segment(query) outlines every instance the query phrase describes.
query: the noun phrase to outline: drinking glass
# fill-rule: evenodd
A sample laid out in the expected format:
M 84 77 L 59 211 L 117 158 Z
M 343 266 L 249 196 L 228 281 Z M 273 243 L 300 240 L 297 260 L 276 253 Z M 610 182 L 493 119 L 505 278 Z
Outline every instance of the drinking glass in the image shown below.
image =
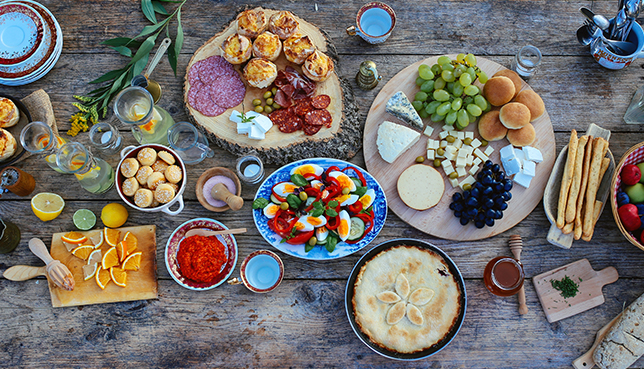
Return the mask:
M 155 143 L 164 145 L 168 144 L 167 130 L 174 124 L 174 121 L 167 111 L 155 105 L 152 95 L 146 89 L 137 86 L 134 86 L 123 89 L 117 96 L 114 103 L 114 111 L 119 120 L 127 126 L 131 127 L 133 135 L 139 144 Z
M 207 138 L 190 123 L 186 122 L 180 122 L 169 128 L 167 136 L 169 145 L 182 158 L 185 164 L 197 164 L 207 157 L 214 157 L 214 152 L 209 147 Z
M 20 230 L 18 228 L 14 223 L 4 220 L 0 218 L 0 254 L 8 253 L 14 250 L 20 242 L 21 236 Z
M 259 183 L 263 179 L 264 175 L 264 170 L 262 161 L 257 157 L 252 155 L 248 155 L 238 159 L 236 165 L 236 171 L 239 178 L 244 182 L 251 185 Z
M 530 79 L 535 73 L 537 68 L 541 61 L 542 56 L 540 50 L 536 47 L 532 45 L 526 45 L 519 50 L 512 62 L 512 69 L 516 72 L 525 80 Z
M 33 154 L 42 155 L 49 166 L 54 170 L 60 173 L 65 173 L 58 166 L 56 162 L 56 151 L 67 142 L 67 141 L 59 136 L 55 135 L 51 127 L 44 122 L 34 121 L 23 128 L 20 135 L 20 141 L 25 150 Z
M 75 142 L 71 142 L 62 146 L 58 151 L 56 160 L 59 168 L 65 172 L 74 174 L 83 188 L 92 193 L 99 194 L 107 192 L 114 184 L 115 177 L 113 168 L 106 162 L 102 159 L 93 156 L 91 152 L 83 144 Z
M 109 155 L 115 154 L 120 151 L 122 144 L 122 137 L 116 127 L 109 123 L 101 122 L 93 125 L 89 132 L 89 138 L 94 147 L 95 147 L 103 153 Z

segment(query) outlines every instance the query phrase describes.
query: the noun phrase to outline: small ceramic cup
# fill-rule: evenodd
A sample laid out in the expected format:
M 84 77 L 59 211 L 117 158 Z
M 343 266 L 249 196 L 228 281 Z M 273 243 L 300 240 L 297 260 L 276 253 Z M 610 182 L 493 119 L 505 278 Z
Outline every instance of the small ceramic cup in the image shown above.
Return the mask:
M 395 27 L 396 17 L 394 10 L 389 5 L 379 2 L 369 2 L 361 7 L 356 16 L 356 26 L 350 26 L 345 30 L 350 36 L 358 35 L 366 41 L 372 44 L 376 44 L 383 43 L 390 35 Z
M 591 53 L 596 61 L 602 66 L 608 69 L 617 70 L 625 68 L 638 58 L 644 58 L 644 32 L 641 26 L 637 22 L 633 22 L 633 25 L 626 39 L 626 41 L 634 43 L 636 46 L 636 51 L 629 55 L 618 55 L 610 51 L 601 40 L 601 38 L 596 38 L 591 44 Z
M 244 285 L 253 292 L 258 293 L 265 293 L 274 290 L 282 281 L 284 273 L 284 268 L 283 263 L 278 255 L 268 250 L 259 250 L 252 253 L 245 258 L 241 265 L 241 278 Z

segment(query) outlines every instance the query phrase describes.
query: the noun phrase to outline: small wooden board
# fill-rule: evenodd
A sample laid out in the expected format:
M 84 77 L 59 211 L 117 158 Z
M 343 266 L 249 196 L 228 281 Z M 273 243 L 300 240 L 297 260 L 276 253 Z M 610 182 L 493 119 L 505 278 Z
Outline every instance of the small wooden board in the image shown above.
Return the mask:
M 71 254 L 62 242 L 61 236 L 68 232 L 57 233 L 52 236 L 51 254 L 53 258 L 59 260 L 68 267 L 74 276 L 75 286 L 74 291 L 66 291 L 49 282 L 50 293 L 53 307 L 61 307 L 149 299 L 158 299 L 157 288 L 156 257 L 156 244 L 155 225 L 118 228 L 121 232 L 120 241 L 128 230 L 137 237 L 138 241 L 137 251 L 142 251 L 141 263 L 139 271 L 127 271 L 127 287 L 117 286 L 112 280 L 103 291 L 97 284 L 94 278 L 84 281 L 82 267 L 87 262 Z M 110 248 L 105 241 L 100 248 L 103 254 Z M 97 230 L 79 232 L 88 236 Z
M 206 117 L 188 104 L 188 93 L 190 86 L 187 76 L 193 64 L 214 55 L 222 55 L 221 46 L 225 39 L 237 31 L 237 22 L 234 18 L 224 29 L 209 40 L 195 52 L 187 66 L 184 87 L 184 101 L 187 113 L 195 123 L 207 133 L 210 140 L 231 152 L 238 155 L 253 153 L 261 157 L 265 162 L 281 165 L 296 160 L 315 157 L 330 157 L 346 160 L 354 156 L 359 148 L 361 133 L 353 93 L 346 80 L 341 79 L 337 54 L 327 34 L 312 24 L 296 16 L 301 33 L 309 36 L 317 48 L 332 58 L 335 64 L 335 71 L 326 81 L 317 83 L 315 95 L 324 94 L 331 96 L 331 103 L 327 109 L 332 115 L 332 128 L 324 127 L 313 136 L 306 136 L 302 130 L 291 133 L 281 133 L 276 125 L 270 129 L 263 140 L 253 140 L 246 135 L 237 133 L 237 124 L 228 120 L 232 111 L 249 111 L 254 108 L 252 101 L 257 98 L 263 101 L 262 96 L 267 89 L 260 89 L 250 86 L 243 77 L 243 68 L 245 64 L 235 66 L 246 86 L 246 93 L 243 103 L 215 117 Z M 301 73 L 301 67 L 286 60 L 283 51 L 275 62 L 279 71 L 289 65 Z M 264 11 L 267 18 L 274 14 L 277 10 L 258 8 Z
M 599 330 L 596 334 L 596 338 L 593 344 L 589 350 L 584 354 L 575 360 L 574 360 L 572 364 L 575 369 L 590 369 L 594 367 L 595 363 L 593 357 L 594 351 L 599 344 L 614 324 L 622 315 L 622 313 L 620 313 L 608 323 Z
M 602 291 L 603 286 L 617 281 L 618 277 L 618 271 L 613 267 L 608 267 L 599 271 L 594 271 L 587 259 L 582 259 L 577 261 L 538 275 L 533 278 L 534 286 L 546 316 L 548 322 L 552 323 L 588 310 L 599 305 L 603 304 L 605 300 Z M 580 286 L 576 296 L 566 299 L 561 296 L 560 292 L 552 287 L 551 280 L 560 280 L 567 276 Z
M 426 156 L 427 136 L 422 136 L 420 140 L 405 152 L 392 164 L 383 160 L 378 151 L 377 144 L 377 133 L 379 125 L 386 120 L 406 125 L 386 112 L 385 107 L 389 98 L 398 91 L 403 91 L 411 100 L 419 89 L 415 83 L 418 73 L 418 66 L 423 63 L 431 66 L 437 62 L 438 56 L 419 61 L 402 70 L 385 85 L 375 99 L 368 114 L 364 129 L 363 148 L 367 169 L 378 181 L 385 191 L 390 209 L 404 221 L 414 227 L 428 234 L 445 239 L 466 241 L 488 238 L 510 229 L 530 214 L 540 201 L 556 156 L 555 137 L 551 122 L 547 112 L 533 122 L 536 133 L 536 139 L 532 146 L 542 151 L 543 161 L 536 166 L 536 177 L 532 180 L 529 190 L 515 184 L 511 192 L 512 197 L 502 219 L 496 221 L 493 227 L 476 228 L 473 223 L 463 227 L 449 207 L 454 192 L 461 192 L 460 188 L 453 188 L 445 175 L 445 192 L 440 202 L 433 208 L 422 211 L 411 209 L 402 202 L 397 192 L 397 179 L 404 170 L 415 163 L 415 157 Z M 505 68 L 500 64 L 478 57 L 478 66 L 490 76 Z M 489 143 L 495 150 L 489 158 L 495 163 L 500 163 L 499 149 L 510 144 L 506 139 Z M 434 127 L 433 139 L 439 139 L 438 135 L 444 123 L 434 123 L 425 118 L 425 124 Z M 472 123 L 463 131 L 473 131 L 475 137 L 479 137 L 477 124 Z M 532 89 L 527 83 L 523 82 L 523 89 Z M 454 60 L 456 55 L 449 55 Z M 460 182 L 466 178 L 461 176 Z

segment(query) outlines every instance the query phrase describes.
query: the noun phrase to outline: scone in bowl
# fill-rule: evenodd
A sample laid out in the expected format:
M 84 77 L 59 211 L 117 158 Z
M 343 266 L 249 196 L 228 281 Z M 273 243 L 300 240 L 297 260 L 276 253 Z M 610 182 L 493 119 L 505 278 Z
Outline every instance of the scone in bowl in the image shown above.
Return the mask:
M 644 162 L 644 141 L 635 145 L 628 150 L 626 152 L 622 157 L 613 174 L 611 185 L 611 199 L 610 197 L 612 212 L 616 223 L 620 231 L 623 235 L 630 243 L 643 250 L 644 250 L 644 245 L 642 245 L 633 233 L 626 230 L 618 214 L 617 194 L 622 186 L 621 179 L 621 171 L 624 166 L 630 164 L 636 164 Z
M 165 146 L 157 144 L 147 144 L 139 146 L 126 146 L 121 152 L 121 159 L 116 169 L 116 187 L 119 195 L 126 204 L 135 209 L 145 212 L 163 212 L 170 215 L 177 215 L 183 210 L 184 206 L 183 195 L 187 181 L 186 175 L 187 175 L 185 164 L 179 155 L 171 149 Z M 121 167 L 124 161 L 129 158 L 136 158 L 139 151 L 148 147 L 154 149 L 158 152 L 163 151 L 169 152 L 175 158 L 175 165 L 180 166 L 182 173 L 182 180 L 178 182 L 179 188 L 172 200 L 165 204 L 158 205 L 160 206 L 143 208 L 136 205 L 133 198 L 124 194 L 122 188 L 123 183 L 126 178 L 121 172 Z M 179 207 L 175 210 L 168 209 L 177 202 Z
M 459 332 L 465 318 L 467 301 L 466 291 L 463 277 L 456 265 L 447 254 L 432 244 L 416 239 L 395 239 L 380 244 L 369 251 L 357 262 L 352 271 L 348 280 L 345 292 L 345 308 L 351 327 L 360 340 L 372 350 L 381 355 L 391 359 L 409 361 L 424 359 L 435 354 L 447 346 Z M 363 266 L 372 260 L 382 252 L 393 250 L 400 246 L 408 246 L 429 252 L 425 256 L 436 255 L 443 259 L 440 263 L 442 270 L 432 274 L 437 278 L 451 277 L 460 290 L 457 298 L 451 302 L 460 305 L 449 328 L 442 338 L 432 345 L 415 352 L 401 352 L 386 348 L 382 345 L 377 344 L 364 332 L 357 321 L 353 301 L 356 296 L 355 287 Z M 389 255 L 383 254 L 387 258 L 380 258 L 386 264 L 375 266 L 378 277 L 373 284 L 367 283 L 368 273 L 362 275 L 363 292 L 367 290 L 368 300 L 367 304 L 381 310 L 376 313 L 365 314 L 365 318 L 373 322 L 375 330 L 379 325 L 383 332 L 391 332 L 391 326 L 386 322 L 388 312 L 396 303 L 384 303 L 375 296 L 387 291 L 396 292 L 397 279 L 393 280 L 391 276 L 387 277 L 387 270 L 391 270 L 393 274 L 397 274 L 396 267 L 407 272 L 414 268 L 402 266 L 398 263 L 392 262 L 393 258 Z M 442 306 L 450 302 L 442 291 L 437 288 L 438 292 L 428 301 L 418 303 L 421 312 L 428 325 L 430 321 L 428 314 L 438 313 L 431 309 L 436 306 Z M 422 287 L 429 288 L 428 283 L 424 284 L 415 282 L 427 279 L 427 273 L 423 274 L 416 280 L 410 275 L 408 294 L 403 300 L 407 305 L 412 304 L 413 296 Z M 393 324 L 406 324 L 410 326 L 412 320 L 405 315 L 400 321 Z M 428 265 L 423 264 L 415 270 L 430 270 Z M 371 291 L 368 285 L 374 285 L 378 287 Z M 438 286 L 444 285 L 443 281 L 437 282 Z M 416 259 L 411 259 L 422 263 L 420 258 Z M 409 262 L 410 258 L 405 258 L 405 262 Z M 397 330 L 404 330 L 404 325 Z M 408 322 L 402 322 L 407 319 L 411 320 Z M 386 283 L 382 284 L 385 277 Z

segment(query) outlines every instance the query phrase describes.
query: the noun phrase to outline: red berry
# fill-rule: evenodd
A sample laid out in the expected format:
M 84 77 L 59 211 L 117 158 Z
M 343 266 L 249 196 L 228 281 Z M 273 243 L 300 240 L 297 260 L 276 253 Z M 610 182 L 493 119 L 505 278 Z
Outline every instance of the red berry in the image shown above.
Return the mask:
M 624 166 L 621 172 L 621 179 L 623 184 L 629 185 L 633 185 L 639 182 L 641 178 L 642 174 L 640 169 L 637 165 L 629 164 Z

